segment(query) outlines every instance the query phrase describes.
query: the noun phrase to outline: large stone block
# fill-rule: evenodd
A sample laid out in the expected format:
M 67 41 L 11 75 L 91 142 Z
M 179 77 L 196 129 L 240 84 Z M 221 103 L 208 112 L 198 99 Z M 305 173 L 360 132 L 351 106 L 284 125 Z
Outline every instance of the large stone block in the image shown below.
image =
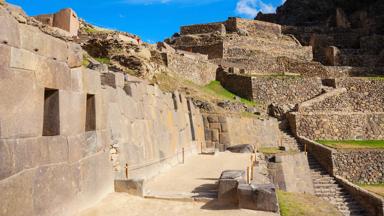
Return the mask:
M 0 70 L 3 70 L 1 71 L 8 69 L 10 67 L 11 55 L 11 47 L 4 45 L 0 45 Z M 0 74 L 0 78 L 3 78 L 4 76 L 4 72 L 1 72 Z
M 21 48 L 25 49 L 29 51 L 54 60 L 63 61 L 67 62 L 68 54 L 68 47 L 65 41 L 53 37 L 42 32 L 36 27 L 28 25 L 20 24 L 20 34 Z
M 278 212 L 279 208 L 274 184 L 260 185 L 239 184 L 238 189 L 239 207 L 244 209 L 248 209 L 262 211 Z
M 68 136 L 68 147 L 69 161 L 73 163 L 74 162 L 81 160 L 81 159 L 92 155 L 98 152 L 98 148 L 97 133 L 95 132 L 88 132 L 72 136 Z
M 228 151 L 235 153 L 254 153 L 255 151 L 254 146 L 249 144 L 240 144 L 242 145 L 238 145 L 232 146 L 227 148 Z
M 67 62 L 69 67 L 72 68 L 78 67 L 82 66 L 83 58 L 83 51 L 80 45 L 76 43 L 70 42 L 68 42 L 68 58 Z
M 144 194 L 144 180 L 142 179 L 132 179 L 128 180 L 115 180 L 114 184 L 115 188 L 115 192 L 123 192 L 134 195 L 139 196 L 143 196 Z
M 100 92 L 101 86 L 100 73 L 96 71 L 88 69 L 83 68 L 83 80 L 84 92 L 90 94 L 96 94 Z
M 36 170 L 36 174 L 33 182 L 29 183 L 33 185 L 34 207 L 34 211 L 36 215 L 46 216 L 55 215 L 65 215 L 72 213 L 73 209 L 73 205 L 75 205 L 77 196 L 80 192 L 79 181 L 80 171 L 76 165 L 72 166 L 60 164 L 52 166 L 41 167 Z
M 11 68 L 20 69 L 29 70 L 33 71 L 37 69 L 39 63 L 38 56 L 35 54 L 29 51 L 21 49 L 15 48 L 11 48 L 11 52 L 10 65 Z
M 220 133 L 219 138 L 219 140 L 220 144 L 228 146 L 229 144 L 230 146 L 230 138 L 228 133 Z
M 8 78 L 4 79 L 0 79 L 0 99 L 1 103 L 0 110 L 0 138 L 13 138 L 36 137 L 42 135 L 43 105 L 44 96 L 43 89 L 36 86 L 33 72 L 22 70 L 11 69 L 6 73 L 10 72 Z
M 82 93 L 61 90 L 60 93 L 59 103 L 60 109 L 60 135 L 74 135 L 86 132 L 85 131 L 86 111 L 86 95 Z
M 47 59 L 49 58 L 40 57 L 38 62 L 39 66 L 37 70 L 36 71 L 36 75 L 37 81 L 39 86 L 46 88 L 65 90 L 70 90 L 71 88 L 71 72 L 69 68 L 65 63 L 53 60 Z
M 1 19 L 0 26 L 0 43 L 2 44 L 6 44 L 10 46 L 16 47 L 20 47 L 20 39 L 19 24 L 8 12 L 5 8 L 0 8 L 0 21 Z
M 0 182 L 0 191 L 1 189 L 0 198 L 1 202 L 0 203 L 0 209 L 1 215 L 8 216 L 8 215 L 17 216 L 23 216 L 28 215 L 35 216 L 34 209 L 34 203 L 33 183 L 35 172 L 34 170 L 31 170 L 14 177 L 11 179 L 7 179 Z
M 14 153 L 14 149 L 16 141 L 17 140 L 7 139 L 0 139 L 0 180 L 4 179 L 14 174 L 15 172 Z
M 78 68 L 71 69 L 71 90 L 73 91 L 77 91 L 77 92 L 81 91 L 82 92 L 84 88 L 83 86 L 83 82 L 82 67 Z
M 83 205 L 90 205 L 94 204 L 104 197 L 108 194 L 114 191 L 114 184 L 113 179 L 112 166 L 109 160 L 109 151 L 105 152 L 101 152 L 81 161 L 79 169 L 80 171 L 80 178 L 79 182 L 81 194 L 80 193 L 80 198 L 83 202 Z
M 116 88 L 116 82 L 115 73 L 102 73 L 101 76 L 101 84 L 104 86 L 109 86 L 113 88 Z
M 95 96 L 95 111 L 96 125 L 96 130 L 102 130 L 107 129 L 108 120 L 107 116 L 108 112 L 108 104 L 106 100 L 102 94 L 98 94 L 96 95 Z
M 245 182 L 245 172 L 241 170 L 229 170 L 222 172 L 219 181 L 218 198 L 220 202 L 235 204 L 237 205 L 238 203 L 237 189 L 239 184 L 244 184 Z

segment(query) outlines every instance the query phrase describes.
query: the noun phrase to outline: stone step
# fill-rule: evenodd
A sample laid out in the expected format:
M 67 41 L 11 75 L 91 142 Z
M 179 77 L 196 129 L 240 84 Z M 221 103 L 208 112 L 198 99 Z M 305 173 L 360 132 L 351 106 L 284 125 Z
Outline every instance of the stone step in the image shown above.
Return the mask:
M 314 178 L 313 183 L 318 184 L 324 184 L 322 183 L 327 184 L 336 184 L 336 181 L 332 178 L 329 179 L 324 177 L 323 178 L 315 179 Z
M 337 185 L 333 184 L 314 184 L 315 190 L 332 190 L 343 191 L 343 188 L 341 188 Z

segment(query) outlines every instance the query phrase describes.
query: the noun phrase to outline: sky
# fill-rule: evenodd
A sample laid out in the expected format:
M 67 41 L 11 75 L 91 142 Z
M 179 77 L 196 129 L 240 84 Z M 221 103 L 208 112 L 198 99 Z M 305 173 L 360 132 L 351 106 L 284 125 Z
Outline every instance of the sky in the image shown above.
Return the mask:
M 63 8 L 71 8 L 75 10 L 79 17 L 90 23 L 98 26 L 131 33 L 140 36 L 144 41 L 152 43 L 161 41 L 179 31 L 180 26 L 194 24 L 223 21 L 230 17 L 237 16 L 235 17 L 254 18 L 259 11 L 266 13 L 275 12 L 276 8 L 282 4 L 284 0 L 5 0 L 9 3 L 21 6 L 29 16 L 41 14 L 53 13 Z

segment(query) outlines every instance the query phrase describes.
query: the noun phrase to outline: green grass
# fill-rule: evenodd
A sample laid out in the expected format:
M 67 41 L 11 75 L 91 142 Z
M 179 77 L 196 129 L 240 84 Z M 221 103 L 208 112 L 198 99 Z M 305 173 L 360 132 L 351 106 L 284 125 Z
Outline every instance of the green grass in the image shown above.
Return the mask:
M 84 67 L 88 67 L 90 63 L 88 59 L 87 58 L 83 58 L 82 64 Z
M 87 27 L 83 29 L 85 30 L 84 31 L 91 34 L 94 33 L 100 32 L 98 30 L 94 28 Z
M 365 189 L 372 192 L 377 194 L 383 197 L 384 197 L 384 183 L 381 183 L 377 184 L 360 184 L 358 185 Z
M 235 101 L 235 99 L 236 95 L 232 93 L 227 90 L 221 85 L 219 81 L 212 81 L 212 82 L 205 86 L 204 86 L 202 90 L 208 93 L 214 94 L 223 99 L 234 101 Z M 255 102 L 242 98 L 240 98 L 240 102 L 247 105 L 251 106 L 255 106 L 256 104 Z
M 318 142 L 329 147 L 337 149 L 384 149 L 384 140 L 355 140 L 335 141 L 330 141 L 320 140 L 316 142 Z
M 277 191 L 278 198 L 279 202 L 281 216 L 328 216 L 332 215 L 333 216 L 341 216 L 342 214 L 336 210 L 336 208 L 329 203 L 320 199 L 320 198 L 307 194 L 294 193 L 290 193 L 282 191 Z
M 94 58 L 94 59 L 103 64 L 110 64 L 110 59 L 105 57 L 98 57 Z

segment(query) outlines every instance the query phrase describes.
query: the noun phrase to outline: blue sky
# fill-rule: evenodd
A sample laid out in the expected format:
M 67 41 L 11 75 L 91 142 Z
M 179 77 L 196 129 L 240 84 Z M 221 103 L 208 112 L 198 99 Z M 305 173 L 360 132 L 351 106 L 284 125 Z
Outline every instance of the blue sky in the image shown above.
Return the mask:
M 274 12 L 275 8 L 282 4 L 282 0 L 102 0 L 7 0 L 7 2 L 21 6 L 30 16 L 41 14 L 56 12 L 60 9 L 69 7 L 74 9 L 80 17 L 88 22 L 98 26 L 110 28 L 135 34 L 140 36 L 144 41 L 153 42 L 161 41 L 165 38 L 170 36 L 174 33 L 179 31 L 179 27 L 183 25 L 222 21 L 226 20 L 230 16 L 237 16 L 251 18 L 259 11 L 268 12 Z

